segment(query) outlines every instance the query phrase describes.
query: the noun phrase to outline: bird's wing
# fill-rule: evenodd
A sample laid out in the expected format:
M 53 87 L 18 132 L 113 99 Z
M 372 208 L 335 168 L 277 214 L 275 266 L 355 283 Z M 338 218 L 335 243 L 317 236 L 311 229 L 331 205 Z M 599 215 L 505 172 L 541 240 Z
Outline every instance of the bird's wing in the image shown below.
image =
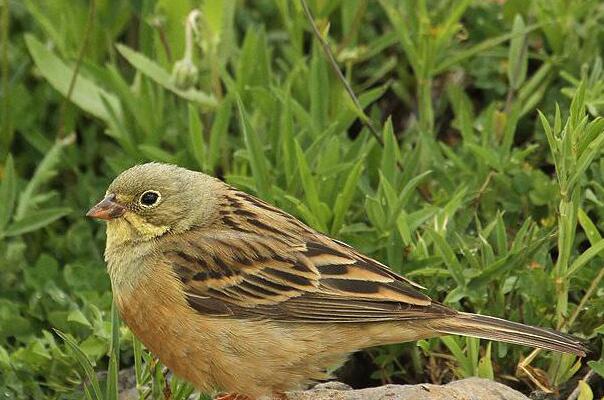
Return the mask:
M 277 321 L 332 322 L 357 322 L 431 318 L 454 312 L 432 303 L 429 297 L 417 290 L 411 282 L 393 272 L 384 265 L 357 252 L 349 246 L 321 235 L 284 212 L 242 192 L 232 190 L 226 198 L 220 213 L 221 223 L 210 229 L 204 228 L 194 229 L 165 245 L 164 257 L 182 283 L 189 304 L 201 314 L 270 319 Z

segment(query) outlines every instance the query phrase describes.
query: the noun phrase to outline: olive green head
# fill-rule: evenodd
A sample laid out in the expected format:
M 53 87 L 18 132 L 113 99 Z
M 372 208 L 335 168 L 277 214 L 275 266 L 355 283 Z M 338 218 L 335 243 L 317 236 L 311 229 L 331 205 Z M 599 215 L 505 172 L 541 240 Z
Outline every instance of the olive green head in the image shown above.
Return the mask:
M 108 220 L 108 231 L 114 227 L 120 230 L 121 240 L 149 240 L 165 234 L 185 231 L 194 226 L 207 226 L 214 220 L 217 211 L 216 202 L 217 195 L 223 186 L 221 182 L 207 175 L 173 165 L 152 162 L 135 166 L 121 173 L 108 187 L 105 198 L 91 209 L 86 215 L 95 218 Z

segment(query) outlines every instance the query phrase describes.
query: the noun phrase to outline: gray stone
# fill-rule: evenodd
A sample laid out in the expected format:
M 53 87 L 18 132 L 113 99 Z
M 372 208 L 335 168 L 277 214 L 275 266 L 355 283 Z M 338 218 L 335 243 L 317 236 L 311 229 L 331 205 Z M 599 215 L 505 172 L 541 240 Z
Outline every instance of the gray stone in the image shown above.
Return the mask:
M 290 400 L 530 400 L 526 396 L 500 383 L 480 378 L 469 378 L 442 385 L 425 384 L 411 385 L 387 385 L 379 387 L 356 390 L 351 390 L 346 385 L 342 387 L 338 386 L 334 388 L 333 383 L 326 387 L 324 383 L 310 390 L 294 392 L 289 392 L 286 397 Z
M 411 385 L 388 385 L 372 388 L 354 390 L 349 385 L 335 381 L 321 383 L 308 390 L 287 392 L 287 400 L 530 400 L 528 397 L 498 382 L 479 378 L 468 378 L 452 382 L 445 385 L 423 384 Z M 138 400 L 139 396 L 136 389 L 133 369 L 120 371 L 119 380 L 120 391 L 119 400 Z M 199 396 L 195 394 L 189 399 L 194 400 Z

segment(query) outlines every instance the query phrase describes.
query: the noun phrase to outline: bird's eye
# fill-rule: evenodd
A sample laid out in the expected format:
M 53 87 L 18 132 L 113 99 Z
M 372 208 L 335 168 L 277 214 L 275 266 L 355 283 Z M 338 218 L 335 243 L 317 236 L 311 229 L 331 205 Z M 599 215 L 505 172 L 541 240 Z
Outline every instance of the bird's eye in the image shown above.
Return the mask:
M 154 205 L 158 202 L 160 198 L 160 194 L 158 192 L 149 190 L 149 191 L 144 192 L 141 196 L 139 201 L 141 205 L 145 206 L 146 207 L 150 207 Z

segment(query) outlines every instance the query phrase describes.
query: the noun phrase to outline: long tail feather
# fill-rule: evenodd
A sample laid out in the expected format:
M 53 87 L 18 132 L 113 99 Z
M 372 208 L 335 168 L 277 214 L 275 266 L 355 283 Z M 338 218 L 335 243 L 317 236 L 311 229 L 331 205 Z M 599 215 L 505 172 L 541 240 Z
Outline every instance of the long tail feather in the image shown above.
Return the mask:
M 493 317 L 467 313 L 459 313 L 453 318 L 440 320 L 433 325 L 434 329 L 443 334 L 453 334 L 481 338 L 546 349 L 583 356 L 586 354 L 586 348 L 580 339 L 570 335 L 547 329 L 534 327 Z

